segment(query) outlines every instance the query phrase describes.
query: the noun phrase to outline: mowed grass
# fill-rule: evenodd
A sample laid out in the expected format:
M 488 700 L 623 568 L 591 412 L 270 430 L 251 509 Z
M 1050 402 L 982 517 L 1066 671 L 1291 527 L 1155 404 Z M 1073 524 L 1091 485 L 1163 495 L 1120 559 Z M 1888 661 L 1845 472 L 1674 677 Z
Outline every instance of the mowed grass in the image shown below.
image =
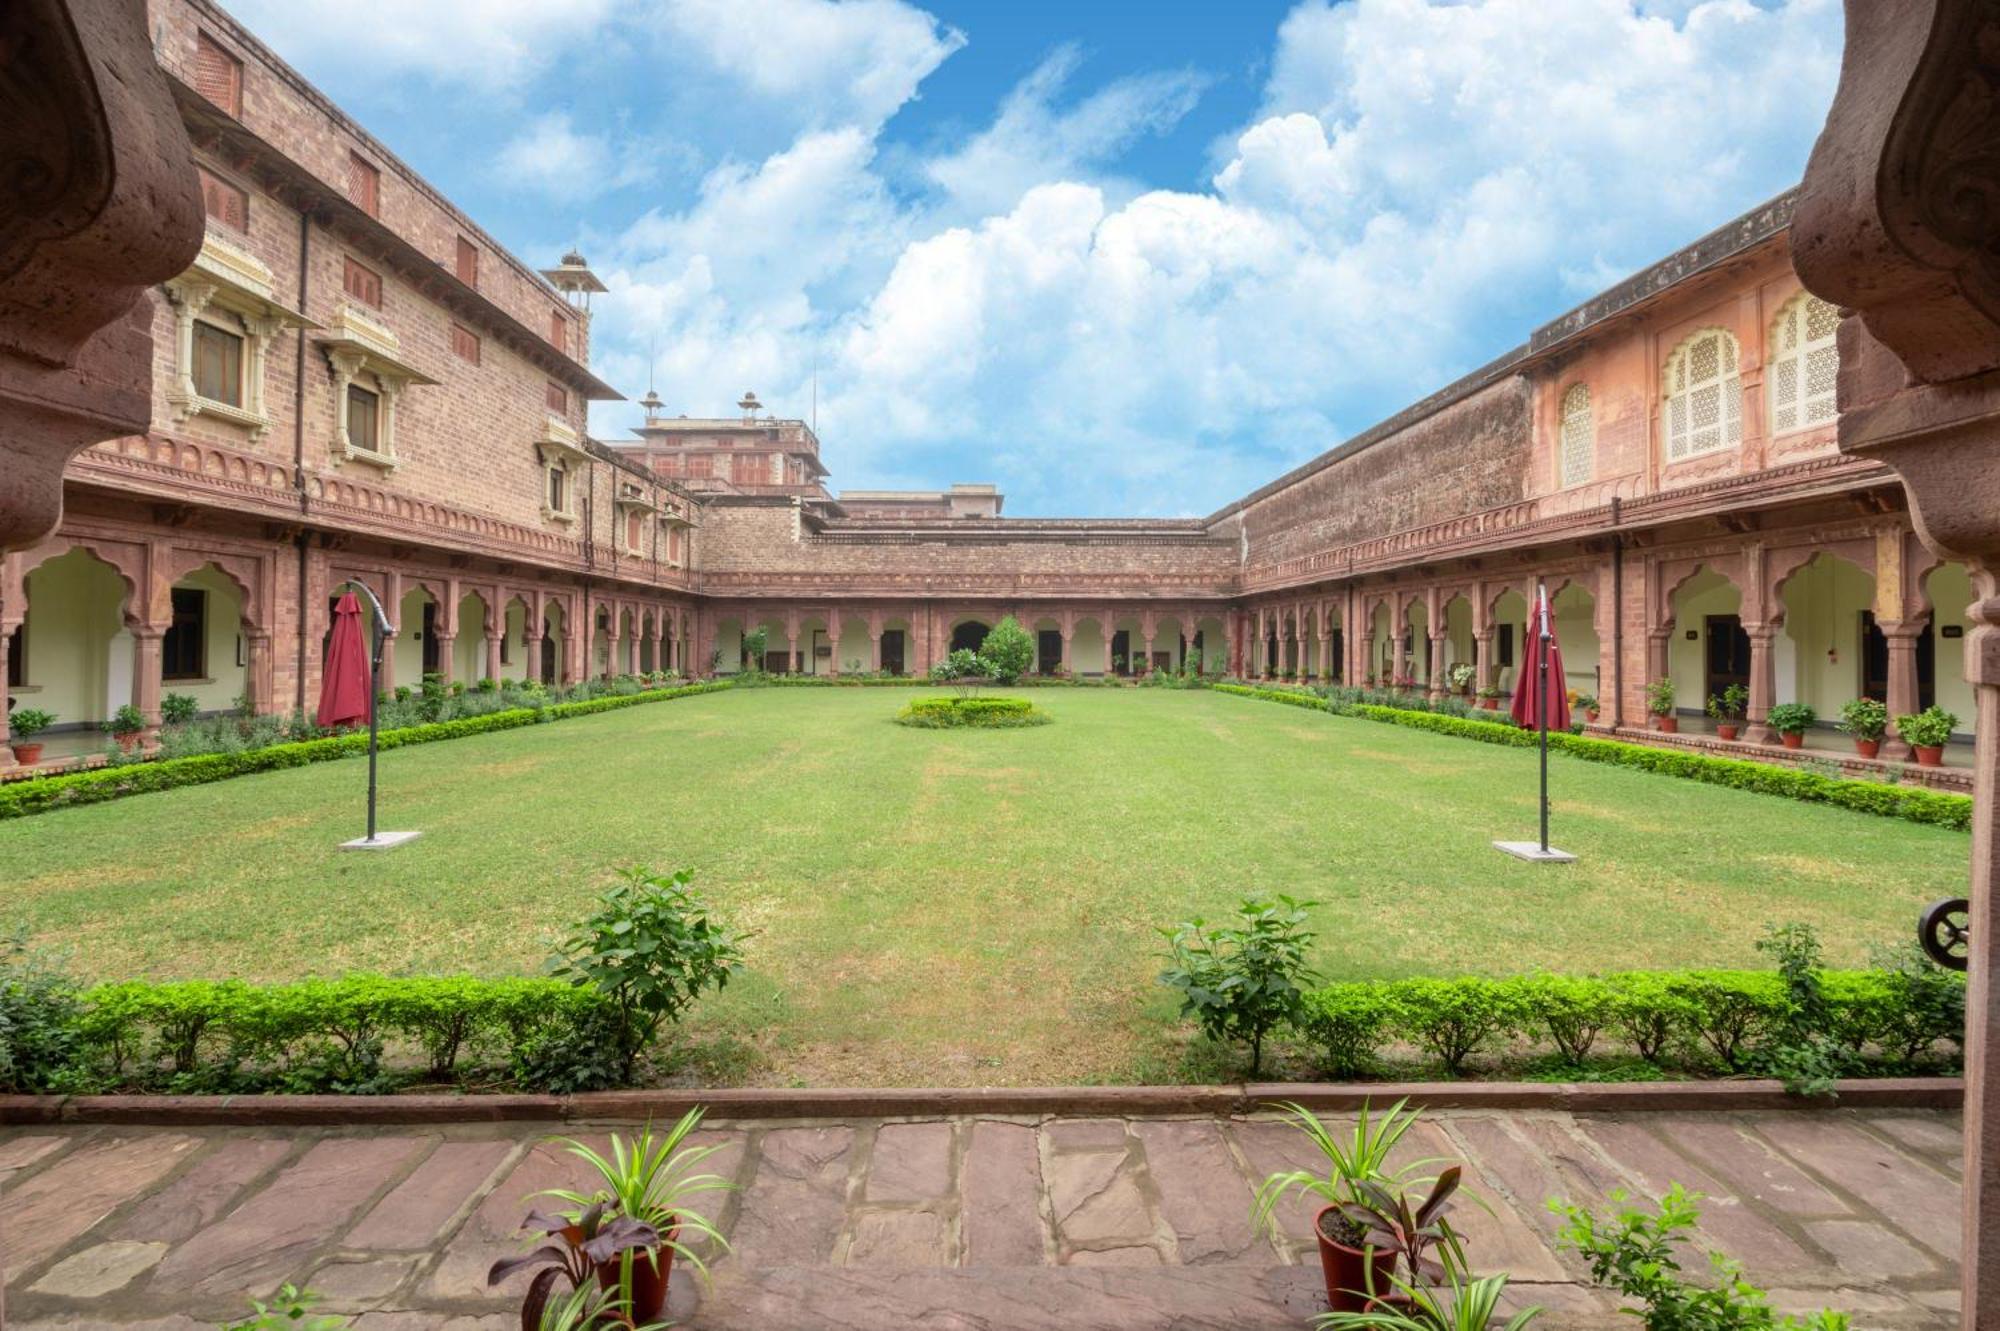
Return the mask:
M 1861 963 L 1873 944 L 1902 942 L 1921 903 L 1961 890 L 1970 843 L 1962 834 L 1554 757 L 1555 841 L 1581 858 L 1570 867 L 1528 865 L 1495 852 L 1491 840 L 1533 835 L 1535 754 L 1204 692 L 1036 690 L 1055 725 L 995 732 L 914 731 L 890 724 L 905 690 L 769 690 L 722 693 L 384 755 L 383 827 L 422 829 L 422 839 L 385 855 L 335 853 L 336 842 L 360 832 L 365 765 L 339 762 L 0 823 L 1 925 L 20 920 L 92 978 L 240 977 L 268 981 L 363 968 L 392 973 L 531 973 L 621 865 L 687 866 L 726 918 L 755 932 L 743 981 L 704 1003 L 689 1032 L 715 1074 L 764 1085 L 1031 1084 L 1172 1075 L 1184 1037 L 1157 977 L 1161 924 L 1224 912 L 1243 893 L 1278 891 L 1316 900 L 1317 963 L 1328 978 L 1760 963 L 1752 945 L 1767 921 L 1808 920 L 1836 963 Z

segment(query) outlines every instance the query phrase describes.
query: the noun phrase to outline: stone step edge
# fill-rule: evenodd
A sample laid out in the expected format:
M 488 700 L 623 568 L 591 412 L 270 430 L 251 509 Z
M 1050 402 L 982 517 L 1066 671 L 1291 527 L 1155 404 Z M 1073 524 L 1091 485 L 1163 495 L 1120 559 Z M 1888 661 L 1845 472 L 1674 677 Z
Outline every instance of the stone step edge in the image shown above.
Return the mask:
M 1472 1082 L 1350 1083 L 1252 1083 L 1236 1085 L 1012 1088 L 662 1089 L 555 1095 L 472 1095 L 0 1096 L 0 1125 L 105 1124 L 145 1125 L 277 1126 L 508 1122 L 637 1121 L 675 1117 L 702 1106 L 712 1121 L 969 1116 L 1082 1117 L 1237 1116 L 1291 1101 L 1315 1110 L 1347 1111 L 1402 1099 L 1428 1108 L 1578 1111 L 1716 1111 L 1834 1108 L 1961 1108 L 1965 1083 L 1959 1078 L 1880 1078 L 1839 1081 L 1832 1097 L 1791 1096 L 1774 1080 L 1595 1083 Z

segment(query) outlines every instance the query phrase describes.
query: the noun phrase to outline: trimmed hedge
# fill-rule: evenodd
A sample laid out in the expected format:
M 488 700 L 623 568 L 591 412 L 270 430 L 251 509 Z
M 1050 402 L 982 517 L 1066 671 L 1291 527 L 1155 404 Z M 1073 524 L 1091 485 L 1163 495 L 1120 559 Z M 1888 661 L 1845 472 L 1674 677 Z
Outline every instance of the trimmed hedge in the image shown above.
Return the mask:
M 934 697 L 910 701 L 895 718 L 900 724 L 921 728 L 999 728 L 1044 724 L 1051 719 L 1026 699 L 999 697 Z
M 0 819 L 26 816 L 73 805 L 101 802 L 136 794 L 222 780 L 232 777 L 364 755 L 369 744 L 365 730 L 331 737 L 280 744 L 237 753 L 199 755 L 137 763 L 0 784 Z M 714 681 L 536 707 L 528 707 L 383 731 L 377 739 L 382 750 L 499 731 L 731 688 L 727 681 Z
M 1824 803 L 1864 813 L 1957 830 L 1970 830 L 1972 798 L 1954 793 L 1827 776 L 1790 767 L 1550 731 L 1549 749 L 1582 759 L 1808 802 Z M 1217 684 L 1217 691 L 1299 706 L 1315 707 L 1335 713 L 1502 746 L 1534 747 L 1539 734 L 1507 723 L 1369 704 L 1330 703 L 1316 695 L 1303 692 Z
M 551 978 L 389 977 L 356 973 L 339 979 L 260 986 L 234 981 L 130 982 L 98 986 L 75 995 L 67 1014 L 66 1058 L 52 1065 L 17 1069 L 15 1090 L 68 1092 L 145 1091 L 176 1093 L 386 1093 L 414 1084 L 508 1083 L 533 1089 L 571 1090 L 610 1085 L 610 1065 L 593 1046 L 611 1015 L 611 1002 L 596 990 Z
M 812 688 L 916 687 L 935 688 L 939 683 L 925 675 L 884 676 L 869 674 L 844 674 L 838 677 L 823 675 L 785 675 L 767 674 L 740 681 L 747 687 Z M 1090 686 L 1094 681 L 1065 676 L 1023 675 L 1002 688 L 1069 687 Z M 731 675 L 724 679 L 739 680 L 741 676 Z
M 1574 1066 L 1613 1045 L 1654 1064 L 1674 1063 L 1698 1072 L 1738 1073 L 1764 1067 L 1773 1044 L 1796 1035 L 1796 1017 L 1782 976 L 1771 971 L 1693 970 L 1625 973 L 1596 977 L 1539 974 L 1505 979 L 1461 978 L 1336 983 L 1309 993 L 1295 1031 L 1313 1047 L 1320 1068 L 1335 1077 L 1352 1078 L 1373 1070 L 1380 1050 L 1394 1042 L 1419 1048 L 1448 1074 L 1457 1075 L 1479 1054 L 1550 1055 Z M 1946 1042 L 1963 1045 L 1965 989 L 1963 976 L 1933 967 L 1817 972 L 1826 1028 L 1815 1032 L 1856 1061 L 1889 1072 L 1935 1063 L 1934 1051 Z

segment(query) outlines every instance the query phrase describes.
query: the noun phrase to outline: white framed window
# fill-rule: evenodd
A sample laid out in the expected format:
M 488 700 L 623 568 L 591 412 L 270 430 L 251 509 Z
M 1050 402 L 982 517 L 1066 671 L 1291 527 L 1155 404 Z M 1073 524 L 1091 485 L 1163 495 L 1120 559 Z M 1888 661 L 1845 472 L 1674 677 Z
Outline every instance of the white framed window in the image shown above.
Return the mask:
M 590 459 L 575 431 L 564 422 L 552 416 L 546 419 L 541 437 L 535 441 L 535 449 L 544 473 L 541 513 L 544 520 L 567 526 L 578 519 L 578 481 L 580 476 L 589 474 L 578 469 Z
M 1801 292 L 1782 307 L 1772 328 L 1767 378 L 1770 386 L 1771 432 L 1774 436 L 1832 423 L 1837 417 L 1835 386 L 1838 368 L 1836 341 L 1839 317 L 1836 307 L 1807 292 Z
M 315 325 L 272 299 L 272 271 L 241 246 L 210 232 L 192 268 L 163 284 L 175 318 L 173 353 L 176 367 L 165 396 L 177 422 L 201 415 L 246 427 L 251 441 L 259 440 L 272 425 L 265 401 L 265 363 L 271 339 L 283 328 Z
M 1741 391 L 1736 338 L 1722 328 L 1704 329 L 1685 340 L 1670 356 L 1665 373 L 1665 430 L 1667 462 L 1676 462 L 1742 444 Z
M 319 342 L 332 370 L 334 406 L 333 458 L 337 462 L 357 460 L 392 472 L 399 464 L 396 434 L 398 398 L 406 386 L 438 383 L 404 361 L 397 336 L 373 316 L 349 304 L 342 304 L 329 334 Z
M 1590 394 L 1588 386 L 1580 382 L 1570 386 L 1563 395 L 1560 406 L 1559 449 L 1560 485 L 1565 488 L 1589 482 L 1593 474 L 1594 432 Z

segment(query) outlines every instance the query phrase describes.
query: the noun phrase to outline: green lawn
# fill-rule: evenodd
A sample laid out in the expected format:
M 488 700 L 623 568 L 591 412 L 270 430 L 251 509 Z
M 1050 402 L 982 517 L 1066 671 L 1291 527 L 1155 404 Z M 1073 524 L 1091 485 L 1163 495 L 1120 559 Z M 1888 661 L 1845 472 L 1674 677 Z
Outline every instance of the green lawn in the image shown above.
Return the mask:
M 1489 849 L 1492 838 L 1533 835 L 1535 754 L 1205 692 L 1040 690 L 1033 695 L 1058 721 L 1035 730 L 913 731 L 889 723 L 906 691 L 770 689 L 719 694 L 389 753 L 382 762 L 384 826 L 422 828 L 422 840 L 386 855 L 334 854 L 333 844 L 360 831 L 363 764 L 331 763 L 0 823 L 6 907 L 92 977 L 284 977 L 345 971 L 516 973 L 536 969 L 555 930 L 584 913 L 617 865 L 689 866 L 728 918 L 755 929 L 746 981 L 705 1004 L 692 1032 L 722 1076 L 775 1084 L 1013 1084 L 1124 1079 L 1170 1073 L 1182 1038 L 1159 986 L 1156 927 L 1266 889 L 1317 899 L 1318 961 L 1330 978 L 1758 962 L 1751 945 L 1765 921 L 1803 919 L 1819 926 L 1834 962 L 1862 962 L 1870 945 L 1907 938 L 1920 904 L 1963 888 L 1966 835 L 1561 758 L 1552 759 L 1557 843 L 1582 857 L 1571 867 L 1525 865 Z

